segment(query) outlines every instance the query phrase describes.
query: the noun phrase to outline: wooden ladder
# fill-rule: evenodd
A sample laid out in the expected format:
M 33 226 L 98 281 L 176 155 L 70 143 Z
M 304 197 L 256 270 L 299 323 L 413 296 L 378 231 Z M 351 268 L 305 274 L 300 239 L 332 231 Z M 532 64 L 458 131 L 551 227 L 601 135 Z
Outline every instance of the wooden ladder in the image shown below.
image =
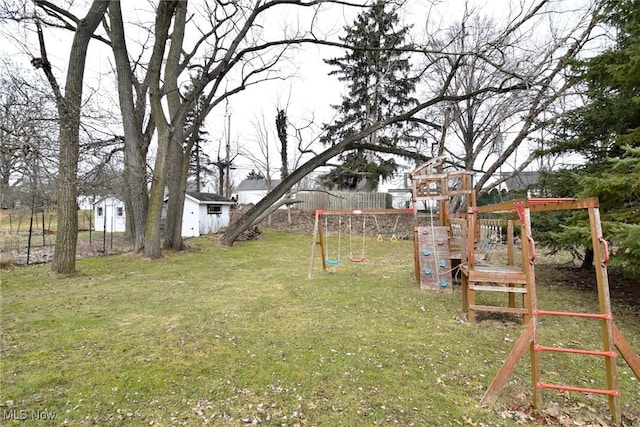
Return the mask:
M 611 308 L 607 270 L 606 266 L 609 258 L 608 244 L 603 238 L 598 207 L 596 202 L 579 206 L 587 208 L 590 221 L 598 294 L 599 310 L 595 313 L 552 311 L 538 309 L 534 283 L 530 293 L 531 315 L 522 334 L 481 400 L 484 405 L 494 401 L 513 373 L 517 364 L 528 349 L 530 353 L 533 393 L 533 407 L 540 408 L 542 404 L 542 391 L 546 389 L 607 395 L 609 408 L 614 425 L 619 425 L 621 421 L 621 408 L 616 369 L 616 358 L 620 353 L 639 379 L 640 377 L 640 359 L 633 351 L 630 344 L 624 337 L 614 323 Z M 549 383 L 542 380 L 541 354 L 545 352 L 555 352 L 594 357 L 603 357 L 607 387 L 601 389 Z M 602 349 L 579 349 L 544 345 L 540 343 L 539 332 L 541 325 L 538 320 L 543 316 L 592 319 L 601 323 Z

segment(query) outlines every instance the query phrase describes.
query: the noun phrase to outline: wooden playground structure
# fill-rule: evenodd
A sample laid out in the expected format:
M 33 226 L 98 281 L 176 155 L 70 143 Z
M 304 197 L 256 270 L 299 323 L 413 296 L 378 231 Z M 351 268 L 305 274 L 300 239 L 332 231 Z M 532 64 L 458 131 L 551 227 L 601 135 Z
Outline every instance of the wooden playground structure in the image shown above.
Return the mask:
M 542 404 L 542 391 L 546 389 L 606 395 L 613 423 L 619 426 L 622 416 L 616 369 L 616 358 L 620 354 L 640 380 L 640 359 L 614 322 L 611 307 L 607 269 L 609 258 L 609 248 L 602 232 L 597 198 L 575 199 L 526 198 L 477 207 L 470 174 L 462 172 L 444 173 L 440 168 L 442 159 L 435 159 L 418 167 L 412 174 L 414 204 L 422 200 L 431 210 L 429 226 L 416 225 L 415 253 L 416 277 L 420 277 L 421 288 L 433 288 L 425 285 L 424 254 L 430 250 L 428 239 L 420 239 L 422 233 L 442 229 L 435 243 L 446 247 L 445 232 L 448 237 L 452 266 L 459 266 L 462 300 L 462 309 L 470 323 L 475 323 L 477 312 L 491 312 L 519 314 L 523 316 L 524 330 L 480 402 L 487 405 L 493 402 L 510 379 L 518 363 L 528 351 L 530 356 L 534 408 L 540 408 Z M 582 210 L 588 213 L 598 295 L 598 311 L 593 313 L 571 311 L 571 306 L 565 311 L 542 310 L 538 307 L 535 276 L 536 245 L 532 235 L 531 212 L 556 212 L 561 210 Z M 548 352 L 565 353 L 584 356 L 604 358 L 604 372 L 606 387 L 598 389 L 544 382 L 541 355 Z M 569 317 L 594 320 L 600 323 L 602 347 L 594 350 L 551 346 L 540 342 L 540 332 L 544 325 L 539 320 L 544 317 Z M 476 293 L 493 293 L 508 294 L 508 306 L 476 305 Z M 506 259 L 499 263 L 485 255 L 492 242 L 500 242 L 506 240 Z M 461 197 L 463 201 L 457 203 L 457 213 L 450 209 L 454 200 Z M 514 232 L 519 228 L 520 246 L 515 245 Z M 516 295 L 522 302 L 516 307 Z
M 521 335 L 481 399 L 481 404 L 490 404 L 496 399 L 513 374 L 519 362 L 528 351 L 531 363 L 532 403 L 535 408 L 541 408 L 543 389 L 606 395 L 613 424 L 620 425 L 622 415 L 616 368 L 617 356 L 621 356 L 640 380 L 640 359 L 616 325 L 612 316 L 607 269 L 609 258 L 608 242 L 603 237 L 597 198 L 578 199 L 562 198 L 530 198 L 511 200 L 477 208 L 471 173 L 466 171 L 443 172 L 443 158 L 436 158 L 419 166 L 411 173 L 413 209 L 372 211 L 317 211 L 309 274 L 311 278 L 316 245 L 321 248 L 323 270 L 340 262 L 331 256 L 322 227 L 322 219 L 332 215 L 395 214 L 399 213 L 412 214 L 414 219 L 414 263 L 416 280 L 422 289 L 443 292 L 452 292 L 452 283 L 458 279 L 461 285 L 462 310 L 470 323 L 475 323 L 479 312 L 509 313 L 522 316 L 524 327 Z M 576 312 L 567 307 L 567 311 L 553 311 L 538 308 L 535 274 L 536 245 L 532 235 L 531 213 L 543 213 L 563 210 L 582 210 L 588 214 L 598 296 L 598 308 L 596 312 Z M 589 388 L 543 381 L 542 357 L 543 353 L 562 353 L 604 359 L 604 388 Z M 584 349 L 553 346 L 541 342 L 540 330 L 551 327 L 540 319 L 553 317 L 587 319 L 599 322 L 602 346 L 598 349 Z M 507 306 L 476 304 L 477 294 L 492 294 L 508 295 Z M 491 245 L 506 242 L 506 256 L 496 259 L 487 256 Z M 349 255 L 352 262 L 364 262 L 364 245 L 361 256 Z M 516 230 L 521 243 L 516 244 Z

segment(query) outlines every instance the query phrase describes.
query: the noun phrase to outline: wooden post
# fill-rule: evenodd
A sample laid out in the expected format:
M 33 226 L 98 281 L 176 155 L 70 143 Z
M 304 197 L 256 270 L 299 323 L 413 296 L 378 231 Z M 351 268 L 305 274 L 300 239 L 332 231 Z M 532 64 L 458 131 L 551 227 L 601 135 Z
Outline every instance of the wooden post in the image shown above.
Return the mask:
M 309 266 L 308 276 L 309 280 L 312 276 L 313 272 L 314 261 L 315 255 L 315 247 L 317 243 L 317 239 L 319 230 L 319 221 L 320 211 L 316 209 L 315 219 L 311 249 L 310 263 Z M 324 254 L 323 256 L 323 263 L 324 261 Z M 324 252 L 323 248 L 321 252 Z
M 513 220 L 507 220 L 507 265 L 512 266 L 514 265 L 514 229 Z M 515 293 L 511 292 L 508 295 L 508 306 L 514 308 L 515 306 Z M 514 288 L 515 284 L 511 283 L 510 282 L 509 286 Z M 524 299 L 523 301 L 523 308 L 524 306 Z
M 512 375 L 517 365 L 527 350 L 531 347 L 533 339 L 533 322 L 531 319 L 525 328 L 525 329 L 504 362 L 503 365 L 494 378 L 481 400 L 481 404 L 485 405 L 493 403 Z
M 603 347 L 603 351 L 613 351 L 614 328 L 611 308 L 609 287 L 607 269 L 606 265 L 609 257 L 608 246 L 602 236 L 600 216 L 598 207 L 589 207 L 588 210 L 591 230 L 592 244 L 594 255 L 594 266 L 596 273 L 600 313 L 608 315 L 606 319 L 601 320 Z M 606 382 L 608 390 L 617 390 L 618 386 L 615 359 L 610 357 L 605 357 Z M 621 422 L 621 406 L 619 396 L 608 395 L 608 402 L 614 424 L 619 425 Z

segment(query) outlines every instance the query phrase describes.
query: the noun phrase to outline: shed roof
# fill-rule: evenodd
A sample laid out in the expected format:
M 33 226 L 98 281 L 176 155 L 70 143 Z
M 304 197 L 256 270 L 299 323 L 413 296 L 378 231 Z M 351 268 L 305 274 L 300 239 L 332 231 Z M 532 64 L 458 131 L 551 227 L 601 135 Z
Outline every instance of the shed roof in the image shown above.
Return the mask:
M 233 204 L 234 201 L 223 196 L 213 193 L 191 192 L 187 192 L 187 195 L 191 197 L 199 202 L 204 203 L 213 203 L 211 202 L 222 204 Z
M 260 179 L 246 179 L 241 181 L 235 191 L 254 191 L 267 190 L 267 185 L 266 180 Z M 278 185 L 282 181 L 279 179 L 271 179 L 271 187 L 273 188 Z

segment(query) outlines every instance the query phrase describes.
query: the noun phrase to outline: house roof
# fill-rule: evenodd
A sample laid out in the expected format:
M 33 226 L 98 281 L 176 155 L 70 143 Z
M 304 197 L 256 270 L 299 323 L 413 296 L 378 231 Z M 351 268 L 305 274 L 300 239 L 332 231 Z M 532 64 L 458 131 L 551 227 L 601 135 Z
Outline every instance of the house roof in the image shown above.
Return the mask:
M 222 204 L 233 204 L 234 201 L 220 195 L 213 193 L 191 192 L 187 192 L 186 195 L 200 202 L 208 203 L 212 202 Z
M 237 186 L 236 191 L 256 191 L 267 190 L 267 185 L 266 180 L 260 179 L 245 179 Z M 278 185 L 282 181 L 279 179 L 271 179 L 271 189 Z
M 122 199 L 116 196 L 105 196 L 107 197 L 102 197 L 99 199 L 93 202 L 93 206 L 106 203 L 115 204 L 119 205 L 124 203 Z
M 505 183 L 509 191 L 517 190 L 525 188 L 538 182 L 540 178 L 540 173 L 536 171 L 522 171 L 511 177 L 512 173 L 502 173 L 502 177 L 508 176 L 509 178 L 506 179 Z

